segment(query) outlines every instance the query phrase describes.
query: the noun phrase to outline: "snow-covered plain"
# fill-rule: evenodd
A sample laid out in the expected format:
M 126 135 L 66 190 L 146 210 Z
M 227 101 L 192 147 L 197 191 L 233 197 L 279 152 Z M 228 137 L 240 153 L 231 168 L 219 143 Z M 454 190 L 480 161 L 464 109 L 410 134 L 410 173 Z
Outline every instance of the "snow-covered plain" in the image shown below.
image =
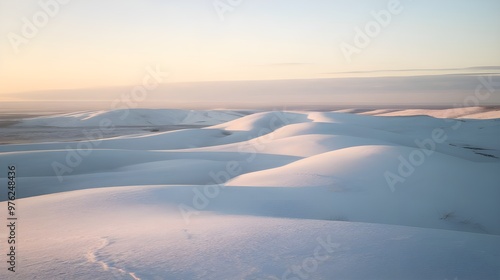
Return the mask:
M 123 111 L 89 112 L 25 120 L 16 126 L 78 126 L 89 130 L 89 135 L 99 135 L 103 118 L 118 126 L 143 125 L 145 120 L 157 124 L 216 124 L 208 127 L 102 139 L 90 138 L 84 141 L 14 145 L 0 145 L 1 185 L 5 187 L 8 164 L 17 167 L 18 222 L 16 274 L 7 270 L 6 256 L 7 232 L 1 231 L 1 252 L 5 259 L 0 272 L 0 279 L 458 279 L 500 279 L 500 120 L 440 119 L 427 116 L 384 117 L 336 112 L 260 112 L 245 116 L 236 112 L 203 112 L 130 110 L 129 118 L 119 118 Z M 6 191 L 1 191 L 0 219 L 7 221 Z

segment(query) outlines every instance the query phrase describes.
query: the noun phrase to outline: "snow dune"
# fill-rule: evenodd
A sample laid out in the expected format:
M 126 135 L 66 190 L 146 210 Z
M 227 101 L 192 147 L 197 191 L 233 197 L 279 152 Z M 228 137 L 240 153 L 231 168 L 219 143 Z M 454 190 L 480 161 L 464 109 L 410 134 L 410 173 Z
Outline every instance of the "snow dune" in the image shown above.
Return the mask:
M 133 118 L 125 124 L 119 117 L 122 112 L 85 113 L 28 120 L 20 125 L 81 126 L 85 129 L 96 125 L 103 119 L 116 120 L 118 125 L 136 125 L 155 122 L 217 124 L 207 127 L 76 142 L 0 145 L 0 168 L 5 171 L 7 165 L 16 165 L 18 172 L 18 202 L 23 225 L 19 228 L 20 256 L 18 279 L 114 279 L 464 279 L 497 279 L 500 275 L 500 225 L 498 221 L 500 189 L 500 120 L 442 119 L 425 116 L 388 117 L 334 112 L 261 112 L 245 116 L 234 112 L 181 113 L 172 110 L 150 120 Z M 6 208 L 5 193 L 0 193 L 0 208 Z M 2 269 L 0 279 L 12 279 L 6 270 Z M 130 116 L 140 116 L 144 110 L 130 110 Z M 2 176 L 0 184 L 5 185 L 7 180 Z

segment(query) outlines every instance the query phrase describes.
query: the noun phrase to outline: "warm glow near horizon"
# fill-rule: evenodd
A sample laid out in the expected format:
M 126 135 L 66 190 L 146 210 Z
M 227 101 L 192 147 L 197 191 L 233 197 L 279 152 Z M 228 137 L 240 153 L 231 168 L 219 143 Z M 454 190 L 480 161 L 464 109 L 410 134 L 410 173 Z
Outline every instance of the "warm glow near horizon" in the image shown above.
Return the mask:
M 41 1 L 1 1 L 0 8 L 0 83 L 0 100 L 7 101 L 5 94 L 11 93 L 59 89 L 93 88 L 134 85 L 143 79 L 146 67 L 159 65 L 163 71 L 169 72 L 168 82 L 230 81 L 243 80 L 308 79 L 354 76 L 377 76 L 379 70 L 391 70 L 390 75 L 394 76 L 411 74 L 407 69 L 459 69 L 471 67 L 500 65 L 500 2 L 491 0 L 473 1 L 412 1 L 408 0 L 360 1 L 227 1 L 223 0 L 211 1 L 69 1 L 45 0 Z M 373 33 L 364 41 L 357 29 Z M 444 72 L 426 70 L 427 74 Z

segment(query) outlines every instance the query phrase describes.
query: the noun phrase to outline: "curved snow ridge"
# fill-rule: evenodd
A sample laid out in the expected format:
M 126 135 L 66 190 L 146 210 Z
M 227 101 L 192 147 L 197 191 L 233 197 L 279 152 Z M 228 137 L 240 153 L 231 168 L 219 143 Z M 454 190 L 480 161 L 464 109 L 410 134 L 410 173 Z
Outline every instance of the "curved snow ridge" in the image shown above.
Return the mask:
M 273 111 L 269 112 L 265 112 L 255 113 L 251 115 L 242 118 L 218 125 L 212 126 L 212 128 L 218 128 L 227 130 L 251 132 L 265 129 L 269 132 L 273 131 L 283 126 L 295 123 L 308 122 L 312 121 L 308 117 L 308 113 L 293 112 L 277 111 Z
M 339 137 L 346 137 L 346 139 L 353 139 L 363 140 L 367 143 L 393 145 L 399 145 L 413 147 L 415 146 L 415 138 L 411 137 L 411 136 L 381 129 L 360 126 L 356 124 L 344 123 L 313 122 L 311 123 L 302 123 L 292 124 L 278 129 L 268 136 L 263 136 L 263 138 L 279 139 L 288 138 L 296 136 L 313 135 L 333 135 Z
M 328 176 L 335 178 L 353 179 L 357 181 L 361 180 L 370 185 L 388 185 L 384 175 L 388 172 L 398 175 L 401 165 L 414 171 L 408 177 L 413 175 L 434 177 L 435 168 L 442 166 L 453 166 L 454 169 L 462 171 L 473 170 L 478 163 L 441 153 L 435 152 L 427 156 L 423 151 L 408 147 L 384 145 L 358 145 L 339 149 L 318 154 L 298 160 L 284 166 L 240 175 L 226 183 L 227 186 L 319 186 L 323 185 L 303 179 L 304 174 L 316 174 L 320 176 Z M 500 162 L 483 163 L 481 174 L 487 178 L 496 178 L 494 169 L 500 167 Z M 419 157 L 414 157 L 417 150 Z M 462 177 L 458 173 L 455 177 Z M 414 158 L 419 159 L 417 163 Z
M 77 152 L 70 153 L 66 150 L 14 152 L 10 153 L 0 153 L 0 158 L 1 162 L 23 163 L 23 177 L 48 177 L 57 176 L 58 172 L 64 175 L 94 174 L 114 172 L 122 168 L 144 164 L 149 164 L 151 169 L 154 165 L 158 168 L 165 167 L 167 162 L 175 163 L 184 160 L 200 166 L 201 169 L 190 169 L 188 165 L 185 168 L 186 178 L 191 178 L 187 174 L 200 172 L 208 176 L 208 172 L 201 172 L 210 168 L 216 170 L 225 168 L 217 166 L 219 162 L 223 167 L 229 162 L 238 162 L 240 167 L 250 166 L 251 169 L 258 170 L 284 162 L 288 163 L 298 159 L 298 157 L 285 155 L 273 155 L 261 154 L 251 161 L 247 160 L 253 155 L 233 151 L 222 152 L 200 151 L 160 151 L 138 150 L 101 149 L 93 151 L 84 157 L 77 157 Z M 136 171 L 143 172 L 148 171 L 148 168 L 144 169 L 137 169 Z M 29 193 L 28 189 L 25 193 Z

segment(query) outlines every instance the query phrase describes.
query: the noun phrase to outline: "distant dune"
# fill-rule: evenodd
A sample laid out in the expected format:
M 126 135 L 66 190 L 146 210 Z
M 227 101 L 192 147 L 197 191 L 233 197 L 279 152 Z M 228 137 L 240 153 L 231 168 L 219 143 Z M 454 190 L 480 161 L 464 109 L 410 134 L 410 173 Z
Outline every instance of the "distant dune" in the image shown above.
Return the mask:
M 99 127 L 102 122 L 105 121 L 116 126 L 142 126 L 175 125 L 212 125 L 221 123 L 235 119 L 243 116 L 246 114 L 230 111 L 211 111 L 171 109 L 132 109 L 128 110 L 124 109 L 123 110 L 103 111 L 87 111 L 74 113 L 60 114 L 23 119 L 15 126 L 26 126 L 33 127 L 40 126 L 63 127 Z
M 439 118 L 449 118 L 472 119 L 491 119 L 500 118 L 500 107 L 466 107 L 462 108 L 442 109 L 406 109 L 402 110 L 388 109 L 380 109 L 364 112 L 360 114 L 378 116 L 410 116 L 425 115 L 434 117 Z
M 114 126 L 142 126 L 175 125 L 213 125 L 222 123 L 236 119 L 249 114 L 257 112 L 256 110 L 237 111 L 231 110 L 193 110 L 171 109 L 131 109 L 127 110 L 97 111 L 85 111 L 81 112 L 40 116 L 41 117 L 16 119 L 20 122 L 15 125 L 19 127 L 35 127 L 39 126 L 62 127 L 98 127 L 100 123 L 104 120 L 111 122 Z M 482 119 L 491 119 L 500 118 L 500 107 L 469 107 L 465 108 L 439 109 L 377 109 L 373 110 L 365 109 L 349 109 L 335 110 L 335 112 L 342 113 L 353 113 L 365 115 L 380 116 L 429 116 L 439 118 Z M 14 124 L 12 117 L 5 119 L 4 125 L 10 124 Z

